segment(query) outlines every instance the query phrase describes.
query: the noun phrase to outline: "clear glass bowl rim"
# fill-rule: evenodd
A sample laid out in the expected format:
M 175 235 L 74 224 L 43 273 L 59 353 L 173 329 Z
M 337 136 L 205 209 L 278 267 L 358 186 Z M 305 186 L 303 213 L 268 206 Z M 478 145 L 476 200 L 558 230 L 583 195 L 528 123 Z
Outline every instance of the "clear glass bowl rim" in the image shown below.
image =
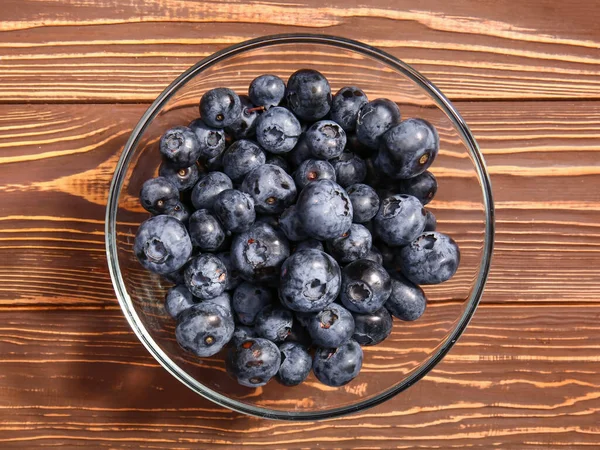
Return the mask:
M 384 402 L 411 386 L 427 374 L 445 355 L 452 347 L 466 328 L 480 301 L 489 272 L 494 244 L 494 210 L 491 184 L 483 156 L 475 139 L 464 120 L 448 99 L 442 94 L 436 86 L 411 66 L 383 51 L 360 42 L 335 36 L 315 34 L 279 34 L 252 39 L 223 49 L 205 58 L 181 74 L 163 91 L 146 111 L 133 130 L 118 161 L 110 187 L 105 218 L 105 242 L 109 271 L 119 303 L 128 322 L 140 341 L 160 364 L 177 379 L 195 392 L 220 405 L 235 411 L 263 418 L 286 420 L 317 420 L 337 417 L 369 408 Z M 168 355 L 164 353 L 147 331 L 135 310 L 122 278 L 118 258 L 116 235 L 117 216 L 120 193 L 126 178 L 127 169 L 140 138 L 148 125 L 177 90 L 202 71 L 232 56 L 251 50 L 278 44 L 294 44 L 298 43 L 327 45 L 356 52 L 375 59 L 402 73 L 421 87 L 451 119 L 467 147 L 472 159 L 481 184 L 484 205 L 485 227 L 483 253 L 477 278 L 466 307 L 456 326 L 436 352 L 419 368 L 398 384 L 375 396 L 348 406 L 319 411 L 283 411 L 248 405 L 229 398 L 201 384 L 179 367 Z

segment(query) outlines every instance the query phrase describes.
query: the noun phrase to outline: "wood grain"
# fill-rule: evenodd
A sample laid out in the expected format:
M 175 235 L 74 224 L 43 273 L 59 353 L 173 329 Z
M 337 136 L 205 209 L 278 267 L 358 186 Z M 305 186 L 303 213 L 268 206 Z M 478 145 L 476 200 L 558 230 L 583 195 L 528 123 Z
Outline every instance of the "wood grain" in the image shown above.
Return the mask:
M 0 102 L 68 102 L 81 101 L 104 102 L 150 102 L 181 72 L 202 58 L 225 46 L 263 35 L 294 32 L 326 33 L 353 38 L 381 48 L 414 65 L 434 81 L 451 99 L 599 99 L 600 95 L 597 17 L 588 0 L 563 1 L 537 0 L 521 3 L 471 0 L 451 3 L 429 0 L 423 2 L 376 0 L 362 4 L 337 1 L 324 3 L 313 0 L 273 2 L 269 1 L 194 2 L 170 0 L 149 0 L 138 2 L 69 0 L 58 3 L 51 0 L 9 0 L 4 2 L 0 35 Z

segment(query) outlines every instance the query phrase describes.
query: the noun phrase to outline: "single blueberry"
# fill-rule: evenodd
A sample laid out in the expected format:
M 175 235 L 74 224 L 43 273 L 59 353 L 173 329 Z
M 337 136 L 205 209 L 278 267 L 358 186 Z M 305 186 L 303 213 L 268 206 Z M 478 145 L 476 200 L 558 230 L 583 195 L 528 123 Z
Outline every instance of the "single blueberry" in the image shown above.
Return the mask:
M 143 267 L 155 273 L 165 275 L 176 271 L 185 265 L 192 253 L 192 244 L 185 226 L 178 220 L 172 217 L 164 215 L 152 217 L 141 224 L 134 239 L 134 253 Z
M 235 290 L 232 299 L 232 307 L 235 312 L 239 322 L 245 325 L 254 325 L 257 314 L 265 307 L 271 304 L 273 300 L 273 296 L 272 292 L 264 287 L 247 282 L 242 282 Z
M 281 107 L 273 107 L 259 116 L 256 127 L 256 139 L 263 148 L 272 153 L 279 154 L 286 153 L 292 150 L 297 143 L 298 139 L 301 134 L 301 127 L 299 121 L 288 109 Z
M 195 164 L 185 168 L 177 168 L 164 161 L 159 168 L 159 176 L 165 178 L 175 186 L 181 192 L 191 190 L 197 182 L 200 177 L 198 166 Z
M 250 83 L 248 94 L 251 101 L 256 105 L 268 108 L 279 105 L 285 94 L 286 87 L 284 81 L 275 75 L 269 74 L 265 74 L 257 77 Z
M 165 161 L 177 168 L 185 168 L 191 166 L 196 163 L 200 155 L 200 144 L 194 132 L 190 128 L 182 126 L 177 126 L 166 131 L 162 136 L 159 143 L 159 150 Z
M 381 308 L 390 295 L 391 291 L 391 281 L 389 275 L 382 266 L 372 261 L 365 259 L 360 259 L 349 264 L 342 270 L 342 277 L 341 300 L 343 305 L 352 312 L 363 313 L 371 313 Z
M 290 253 L 289 243 L 283 232 L 264 223 L 256 223 L 247 231 L 236 235 L 233 239 L 230 251 L 233 265 L 238 271 L 241 277 L 248 281 L 269 283 L 274 282 L 278 279 L 281 266 Z
M 179 192 L 176 186 L 164 177 L 158 177 L 147 180 L 142 186 L 140 193 L 140 201 L 143 208 L 153 214 L 164 214 L 179 202 Z
M 335 158 L 341 155 L 346 145 L 346 133 L 338 124 L 330 120 L 322 120 L 313 124 L 305 133 L 307 143 L 311 150 L 313 156 L 320 159 L 330 159 Z
M 167 292 L 165 298 L 165 309 L 172 318 L 176 318 L 183 311 L 193 306 L 196 302 L 193 295 L 183 283 L 172 287 Z
M 427 215 L 426 216 L 426 222 L 424 230 L 425 232 L 430 231 L 435 231 L 437 227 L 437 221 L 435 216 L 430 210 L 426 210 Z
M 256 214 L 252 197 L 245 193 L 234 189 L 229 189 L 218 194 L 213 205 L 214 214 L 220 221 L 225 229 L 231 232 L 236 233 L 247 231 L 253 225 L 256 218 Z
M 295 311 L 304 312 L 313 312 L 320 311 L 335 300 L 340 291 L 341 281 L 341 272 L 338 264 L 330 255 L 318 250 L 310 249 L 297 252 L 286 259 L 281 268 L 281 276 L 279 286 L 279 298 L 283 305 Z
M 386 308 L 382 308 L 370 314 L 354 314 L 355 328 L 352 338 L 362 346 L 370 346 L 378 344 L 387 338 L 391 333 L 393 326 L 393 321 L 391 316 Z
M 456 272 L 460 262 L 460 253 L 459 248 L 455 241 L 450 237 L 444 234 L 435 232 L 426 232 L 422 234 L 409 244 L 401 249 L 399 255 L 399 261 L 402 272 L 409 280 L 416 284 L 436 284 L 449 280 Z
M 225 266 L 222 261 L 212 254 L 203 254 L 192 259 L 185 270 L 185 282 L 187 287 L 194 296 L 204 300 L 218 296 L 224 292 L 227 278 L 227 271 Z
M 343 264 L 349 263 L 358 259 L 366 258 L 372 246 L 372 237 L 370 232 L 361 224 L 352 224 L 349 230 L 341 236 L 335 238 L 331 240 L 327 241 L 327 247 L 328 253 L 332 255 L 337 261 Z
M 420 202 L 424 205 L 428 204 L 434 197 L 437 191 L 437 187 L 438 187 L 436 178 L 430 171 L 426 171 L 421 174 L 408 179 L 402 180 L 398 183 L 398 193 L 411 195 L 419 199 Z
M 252 170 L 246 176 L 241 186 L 241 190 L 249 194 L 254 199 L 256 212 L 266 214 L 278 214 L 293 203 L 296 198 L 297 192 L 295 184 L 291 176 L 278 166 L 265 164 Z
M 266 163 L 266 156 L 262 149 L 255 143 L 248 140 L 242 139 L 235 142 L 224 152 L 222 162 L 224 168 L 224 172 L 230 177 L 232 181 L 237 183 L 242 182 L 247 173 Z
M 237 94 L 229 88 L 216 88 L 208 91 L 201 97 L 199 108 L 202 120 L 208 125 L 214 128 L 223 128 L 231 125 L 238 121 L 241 114 L 241 102 Z
M 385 199 L 382 201 L 378 212 L 374 219 L 375 229 L 378 237 L 390 246 L 403 246 L 408 244 L 423 232 L 426 220 L 426 212 L 419 200 L 413 196 L 405 195 L 395 195 Z
M 360 108 L 357 118 L 356 127 L 356 134 L 359 141 L 363 144 L 373 149 L 377 149 L 379 145 L 380 137 L 393 126 L 399 123 L 401 117 L 399 108 L 395 103 L 387 99 L 380 98 L 367 103 Z
M 250 100 L 246 95 L 239 95 L 240 98 L 242 110 L 240 117 L 236 122 L 226 128 L 227 132 L 236 139 L 246 139 L 254 137 L 256 133 L 256 128 L 257 120 L 260 114 L 259 109 L 261 108 L 256 108 L 254 104 Z
M 364 181 L 367 171 L 366 164 L 364 160 L 352 153 L 348 152 L 343 152 L 340 156 L 331 160 L 331 163 L 335 171 L 337 183 L 345 188 L 351 185 Z
M 291 311 L 282 307 L 278 307 L 273 305 L 267 305 L 256 315 L 254 328 L 259 337 L 265 338 L 277 343 L 285 340 L 288 336 L 290 334 L 293 322 L 293 315 Z
M 380 153 L 387 155 L 393 169 L 388 175 L 392 176 L 396 179 L 405 179 L 414 177 L 424 172 L 433 162 L 439 151 L 439 136 L 434 126 L 425 120 L 412 118 L 403 121 L 389 129 L 382 137 L 380 145 Z
M 309 236 L 321 240 L 327 240 L 340 236 L 349 230 L 352 223 L 353 213 L 352 205 L 346 191 L 336 183 L 330 180 L 321 180 L 308 184 L 300 193 L 297 203 L 297 211 L 303 226 Z
M 224 151 L 226 143 L 226 138 L 224 130 L 217 128 L 213 128 L 207 125 L 200 119 L 195 119 L 189 124 L 189 128 L 194 132 L 199 143 L 200 150 L 198 159 L 205 161 L 216 157 Z
M 189 234 L 193 244 L 201 250 L 206 251 L 214 251 L 220 248 L 225 239 L 225 232 L 221 224 L 214 215 L 212 215 L 207 209 L 200 209 L 193 213 L 189 220 L 188 228 L 189 230 Z
M 336 173 L 334 167 L 327 161 L 316 159 L 308 159 L 303 161 L 294 173 L 294 179 L 298 189 L 302 189 L 307 185 L 312 182 L 324 179 L 328 179 L 336 182 Z
M 348 86 L 340 89 L 333 97 L 330 113 L 331 119 L 336 122 L 346 131 L 351 131 L 355 130 L 358 113 L 361 107 L 368 102 L 367 96 L 360 88 L 353 86 Z
M 377 213 L 379 209 L 380 203 L 379 197 L 373 188 L 368 185 L 358 183 L 360 184 L 353 184 L 347 188 L 347 192 L 353 207 L 353 221 L 357 223 L 364 223 L 370 221 Z
M 289 108 L 301 119 L 307 121 L 313 121 L 321 119 L 329 112 L 332 101 L 331 89 L 327 80 L 320 72 L 310 69 L 300 69 L 290 76 L 287 85 L 285 97 Z
M 289 240 L 294 241 L 301 241 L 307 239 L 308 237 L 300 221 L 300 218 L 298 217 L 296 205 L 292 205 L 285 210 L 281 215 L 279 219 L 279 226 Z
M 230 178 L 225 174 L 221 172 L 209 172 L 207 175 L 200 179 L 192 191 L 191 196 L 191 201 L 195 209 L 212 209 L 215 199 L 219 193 L 225 190 L 233 188 L 233 184 Z
M 257 387 L 264 386 L 271 378 L 277 374 L 281 364 L 281 354 L 277 345 L 267 339 L 259 338 L 250 338 L 234 346 L 230 350 L 226 362 L 227 372 L 240 384 L 247 387 Z
M 362 367 L 363 355 L 362 347 L 355 341 L 350 339 L 335 349 L 322 347 L 316 350 L 313 361 L 313 371 L 317 379 L 322 383 L 329 386 L 337 387 L 345 385 L 354 379 L 359 373 Z
M 226 291 L 228 291 L 236 289 L 242 281 L 236 269 L 235 269 L 231 260 L 230 252 L 223 252 L 215 255 L 222 261 L 226 268 L 227 272 L 227 278 L 225 288 Z
M 209 357 L 219 352 L 231 339 L 235 327 L 233 319 L 230 313 L 216 303 L 206 302 L 201 302 L 182 312 L 178 317 L 178 322 L 175 333 L 178 344 L 184 349 L 191 352 L 200 357 Z
M 279 349 L 281 353 L 281 364 L 277 374 L 279 382 L 286 386 L 296 386 L 303 382 L 309 374 L 312 367 L 312 358 L 304 346 L 295 342 L 285 342 L 279 345 Z
M 426 309 L 427 300 L 424 292 L 420 287 L 399 274 L 394 274 L 391 279 L 392 287 L 392 293 L 384 305 L 393 316 L 404 321 L 413 321 L 419 319 Z
M 355 327 L 354 319 L 351 313 L 340 305 L 332 303 L 319 312 L 314 314 L 308 321 L 307 329 L 315 345 L 330 348 L 336 348 L 352 337 Z

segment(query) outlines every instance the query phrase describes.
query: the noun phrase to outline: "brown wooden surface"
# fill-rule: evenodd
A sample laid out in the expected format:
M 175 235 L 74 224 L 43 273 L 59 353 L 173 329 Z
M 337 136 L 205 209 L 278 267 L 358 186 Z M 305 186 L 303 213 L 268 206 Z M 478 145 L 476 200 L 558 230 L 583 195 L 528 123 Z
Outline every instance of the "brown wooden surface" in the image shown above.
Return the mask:
M 0 419 L 0 449 L 50 447 L 191 449 L 206 448 L 363 448 L 587 449 L 600 447 L 600 270 L 598 266 L 600 242 L 600 15 L 596 4 L 590 0 L 474 1 L 398 1 L 193 2 L 161 1 L 7 0 L 0 5 Z M 155 362 L 132 334 L 115 300 L 106 265 L 103 238 L 105 201 L 113 168 L 129 132 L 149 103 L 181 70 L 222 46 L 264 34 L 304 31 L 322 32 L 355 38 L 386 49 L 422 70 L 454 101 L 473 130 L 485 154 L 492 177 L 497 208 L 497 240 L 493 268 L 483 302 L 463 338 L 429 376 L 403 394 L 381 406 L 353 416 L 319 423 L 284 423 L 248 418 L 218 407 L 190 393 Z

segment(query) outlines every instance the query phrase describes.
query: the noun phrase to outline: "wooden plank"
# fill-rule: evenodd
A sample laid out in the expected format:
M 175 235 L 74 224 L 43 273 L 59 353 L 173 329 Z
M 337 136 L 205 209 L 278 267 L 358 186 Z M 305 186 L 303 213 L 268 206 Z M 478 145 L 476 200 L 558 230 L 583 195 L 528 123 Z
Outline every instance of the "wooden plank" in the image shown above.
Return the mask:
M 412 64 L 430 78 L 452 99 L 600 99 L 600 61 L 598 54 L 600 39 L 594 8 L 585 0 L 560 1 L 538 0 L 520 3 L 471 0 L 451 3 L 435 0 L 421 2 L 377 0 L 360 5 L 337 0 L 326 4 L 313 0 L 274 2 L 260 0 L 221 2 L 188 2 L 173 0 L 146 0 L 142 8 L 137 2 L 68 0 L 64 2 L 7 0 L 3 4 L 3 19 L 0 25 L 0 99 L 4 102 L 38 101 L 150 102 L 181 72 L 202 58 L 225 46 L 262 35 L 295 32 L 325 33 L 349 37 L 379 47 Z
M 597 371 L 600 336 L 598 325 L 600 306 L 572 307 L 567 305 L 543 306 L 519 305 L 498 307 L 482 305 L 464 336 L 434 371 L 418 384 L 381 406 L 347 417 L 324 422 L 288 423 L 254 419 L 224 410 L 193 394 L 161 368 L 136 341 L 119 310 L 0 311 L 0 359 L 3 368 L 0 383 L 0 440 L 2 448 L 28 448 L 47 446 L 172 449 L 223 448 L 346 448 L 416 449 L 420 448 L 531 449 L 556 448 L 582 449 L 595 447 L 597 440 L 600 399 Z M 386 354 L 375 346 L 366 361 L 384 365 Z M 397 371 L 378 373 L 378 381 L 398 377 Z M 312 389 L 311 397 L 332 395 Z M 269 385 L 264 389 L 277 389 L 277 385 Z M 295 394 L 287 390 L 287 399 Z
M 144 110 L 144 106 L 114 105 L 15 105 L 0 107 L 0 178 L 5 184 L 0 187 L 3 197 L 0 234 L 0 274 L 4 280 L 0 290 L 0 306 L 29 305 L 114 305 L 114 293 L 108 276 L 104 250 L 104 205 L 115 164 L 129 132 Z M 484 150 L 492 177 L 497 208 L 498 230 L 494 263 L 484 300 L 491 302 L 598 302 L 598 272 L 595 262 L 600 244 L 598 202 L 600 179 L 598 175 L 600 103 L 530 103 L 515 108 L 512 103 L 461 103 L 460 108 Z M 464 254 L 476 260 L 480 216 L 470 206 L 452 201 L 467 196 L 463 179 L 441 173 L 439 196 L 431 205 L 441 220 L 441 227 L 465 243 Z M 471 273 L 464 272 L 449 283 L 430 290 L 440 300 L 463 296 Z M 136 213 L 132 216 L 140 222 L 145 215 Z

